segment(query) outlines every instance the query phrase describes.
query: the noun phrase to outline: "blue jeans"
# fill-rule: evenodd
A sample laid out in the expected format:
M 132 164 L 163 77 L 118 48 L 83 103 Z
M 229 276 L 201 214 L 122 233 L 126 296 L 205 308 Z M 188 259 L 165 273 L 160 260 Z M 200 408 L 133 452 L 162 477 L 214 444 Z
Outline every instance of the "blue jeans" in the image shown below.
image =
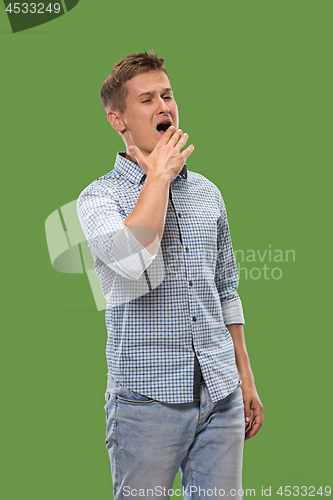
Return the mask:
M 156 401 L 123 387 L 109 379 L 106 395 L 106 445 L 110 459 L 114 496 L 115 500 L 133 499 L 135 497 L 153 499 L 167 499 L 174 494 L 187 500 L 230 497 L 234 500 L 240 500 L 242 496 L 242 465 L 245 425 L 242 392 L 240 387 L 223 400 L 213 403 L 204 382 L 200 390 L 200 402 L 169 404 Z M 179 468 L 182 480 L 182 489 L 172 491 L 174 479 Z

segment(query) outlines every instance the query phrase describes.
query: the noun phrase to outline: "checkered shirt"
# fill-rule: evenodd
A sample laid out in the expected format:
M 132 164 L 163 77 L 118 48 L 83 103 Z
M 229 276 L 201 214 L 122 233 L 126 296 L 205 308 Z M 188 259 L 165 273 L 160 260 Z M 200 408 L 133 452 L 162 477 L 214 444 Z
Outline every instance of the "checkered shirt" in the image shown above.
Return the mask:
M 107 301 L 106 322 L 108 337 L 106 351 L 109 376 L 122 385 L 153 399 L 168 403 L 183 403 L 193 401 L 194 360 L 197 355 L 205 382 L 213 401 L 218 401 L 234 391 L 239 384 L 233 342 L 226 325 L 237 323 L 244 324 L 242 305 L 237 293 L 238 274 L 231 241 L 224 201 L 217 187 L 200 174 L 188 171 L 186 163 L 181 172 L 170 184 L 170 192 L 163 237 L 156 256 L 149 255 L 123 223 L 135 206 L 146 177 L 139 165 L 127 159 L 123 153 L 118 153 L 113 171 L 94 181 L 80 194 L 77 206 L 79 218 L 94 259 L 96 272 L 100 279 L 102 289 Z

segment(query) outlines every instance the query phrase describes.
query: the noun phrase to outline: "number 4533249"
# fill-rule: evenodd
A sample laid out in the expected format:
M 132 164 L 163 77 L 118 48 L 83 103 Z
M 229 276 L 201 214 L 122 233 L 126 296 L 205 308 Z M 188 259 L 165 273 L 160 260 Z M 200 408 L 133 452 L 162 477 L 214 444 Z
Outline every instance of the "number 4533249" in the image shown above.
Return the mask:
M 6 10 L 7 12 L 16 14 L 21 13 L 28 13 L 35 14 L 33 13 L 41 14 L 49 12 L 49 14 L 53 12 L 57 14 L 61 11 L 61 7 L 59 3 L 53 3 L 55 4 L 50 3 L 46 6 L 42 3 L 28 3 L 11 3 L 7 6 Z
M 313 486 L 284 486 L 283 488 L 281 485 L 277 492 L 278 495 L 285 496 L 318 496 L 316 495 L 323 496 L 331 496 L 331 486 L 324 486 L 326 487 L 321 486 L 317 489 Z

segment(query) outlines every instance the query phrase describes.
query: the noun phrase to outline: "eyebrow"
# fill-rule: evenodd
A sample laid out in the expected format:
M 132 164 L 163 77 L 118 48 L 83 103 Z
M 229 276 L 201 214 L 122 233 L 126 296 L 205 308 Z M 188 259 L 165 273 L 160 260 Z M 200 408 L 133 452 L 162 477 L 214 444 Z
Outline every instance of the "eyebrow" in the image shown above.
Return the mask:
M 145 95 L 152 95 L 156 93 L 155 91 L 148 91 L 146 92 L 145 92 L 139 95 L 138 98 L 139 98 Z M 170 88 L 165 88 L 161 94 L 162 95 L 163 95 L 169 92 L 172 92 L 172 89 Z

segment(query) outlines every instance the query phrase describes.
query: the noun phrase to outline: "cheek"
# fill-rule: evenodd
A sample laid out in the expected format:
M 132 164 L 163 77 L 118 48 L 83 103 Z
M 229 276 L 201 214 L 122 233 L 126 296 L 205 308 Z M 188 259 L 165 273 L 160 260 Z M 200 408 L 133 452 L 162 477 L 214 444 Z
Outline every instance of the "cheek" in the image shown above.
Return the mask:
M 137 135 L 143 135 L 149 126 L 151 126 L 151 115 L 148 115 L 148 113 L 142 113 L 136 117 L 135 118 L 132 123 L 132 131 Z
M 173 111 L 173 114 L 175 118 L 175 121 L 178 123 L 175 123 L 175 125 L 178 129 L 179 123 L 179 117 L 177 105 L 176 105 Z

